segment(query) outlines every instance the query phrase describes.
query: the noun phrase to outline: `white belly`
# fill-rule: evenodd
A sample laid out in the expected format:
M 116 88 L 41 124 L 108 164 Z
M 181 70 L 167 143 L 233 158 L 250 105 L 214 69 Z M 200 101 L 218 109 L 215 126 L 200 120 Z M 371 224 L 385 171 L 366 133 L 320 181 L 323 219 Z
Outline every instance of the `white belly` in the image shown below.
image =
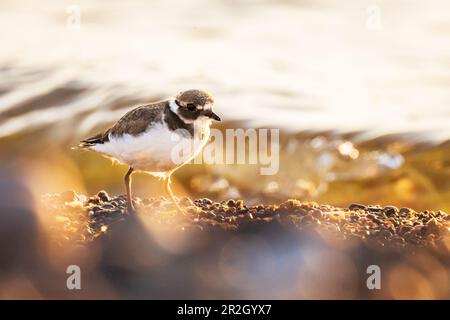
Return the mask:
M 210 122 L 200 121 L 194 124 L 198 129 L 194 130 L 194 138 L 185 135 L 181 135 L 169 130 L 164 124 L 158 124 L 153 126 L 143 133 L 136 136 L 126 134 L 119 137 L 109 136 L 109 142 L 93 146 L 92 149 L 96 151 L 104 154 L 124 164 L 128 164 L 136 170 L 147 172 L 154 175 L 163 177 L 167 174 L 172 172 L 180 166 L 193 159 L 202 149 L 207 142 L 210 134 L 209 127 Z

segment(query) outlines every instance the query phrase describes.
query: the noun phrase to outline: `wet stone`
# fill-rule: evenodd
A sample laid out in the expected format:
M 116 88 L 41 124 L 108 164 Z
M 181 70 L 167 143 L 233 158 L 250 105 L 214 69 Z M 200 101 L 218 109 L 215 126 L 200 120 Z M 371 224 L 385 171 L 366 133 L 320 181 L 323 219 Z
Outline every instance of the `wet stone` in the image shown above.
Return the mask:
M 202 204 L 210 205 L 214 203 L 213 202 L 211 199 L 207 198 L 204 198 L 201 200 Z
M 379 235 L 384 238 L 389 238 L 394 234 L 390 229 L 384 228 L 385 229 L 381 229 Z
M 401 226 L 399 232 L 402 236 L 403 235 L 409 232 L 410 230 L 411 232 L 412 227 L 408 225 L 403 225 L 405 226 Z
M 319 219 L 319 220 L 323 218 L 323 214 L 321 210 L 317 209 L 314 209 L 310 211 L 310 213 L 315 219 Z
M 100 199 L 96 196 L 94 197 L 92 197 L 88 199 L 88 203 L 93 204 L 100 204 Z
M 405 240 L 401 237 L 397 235 L 395 235 L 391 237 L 388 239 L 394 243 L 399 244 L 404 244 L 405 242 Z
M 365 210 L 366 208 L 367 207 L 361 204 L 353 203 L 351 204 L 350 204 L 348 208 L 353 211 L 358 210 Z
M 305 215 L 301 220 L 302 223 L 312 223 L 316 220 L 315 219 L 312 215 L 308 214 L 309 215 Z
M 97 195 L 98 197 L 101 201 L 106 202 L 110 200 L 109 196 L 106 191 L 103 190 L 99 192 L 98 193 Z
M 399 209 L 399 212 L 402 213 L 411 214 L 409 213 L 414 213 L 414 210 L 410 209 L 412 208 L 405 207 L 403 207 Z

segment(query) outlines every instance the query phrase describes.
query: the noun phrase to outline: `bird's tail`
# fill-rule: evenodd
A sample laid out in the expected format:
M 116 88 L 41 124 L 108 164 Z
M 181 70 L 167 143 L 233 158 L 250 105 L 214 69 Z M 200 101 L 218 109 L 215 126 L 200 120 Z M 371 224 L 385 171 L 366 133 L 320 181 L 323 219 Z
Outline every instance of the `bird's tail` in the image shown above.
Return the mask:
M 91 150 L 91 148 L 96 144 L 87 144 L 83 142 L 80 143 L 80 144 L 76 146 L 72 146 L 71 149 L 72 150 Z
M 94 146 L 98 144 L 102 144 L 109 141 L 109 129 L 105 132 L 101 133 L 94 136 L 81 141 L 80 142 L 78 146 L 75 146 L 71 148 L 74 150 L 91 150 Z
M 84 140 L 80 141 L 80 143 L 76 146 L 74 146 L 70 149 L 75 150 L 90 150 L 96 145 L 101 142 L 96 139 L 92 138 L 91 138 Z

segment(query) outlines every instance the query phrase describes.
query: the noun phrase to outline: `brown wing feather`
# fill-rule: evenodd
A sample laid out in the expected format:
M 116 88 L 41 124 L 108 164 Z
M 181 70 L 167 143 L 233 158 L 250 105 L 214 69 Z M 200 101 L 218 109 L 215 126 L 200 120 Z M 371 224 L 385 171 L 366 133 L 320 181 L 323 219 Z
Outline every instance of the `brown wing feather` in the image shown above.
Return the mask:
M 148 127 L 151 122 L 157 122 L 162 120 L 163 111 L 165 107 L 168 103 L 167 101 L 163 101 L 155 103 L 138 107 L 130 111 L 123 116 L 111 129 L 111 134 L 115 136 L 119 136 L 124 134 L 137 135 L 145 131 Z
M 92 146 L 96 144 L 102 144 L 109 141 L 109 134 L 111 129 L 107 129 L 107 130 L 103 132 L 91 137 L 81 141 L 79 145 L 79 147 L 85 147 Z
M 97 144 L 102 144 L 109 141 L 109 133 L 115 136 L 119 136 L 124 134 L 137 135 L 145 131 L 148 127 L 150 122 L 158 121 L 162 120 L 162 116 L 164 109 L 169 103 L 166 101 L 162 101 L 138 107 L 128 112 L 112 127 L 101 133 L 81 141 L 78 147 L 88 147 Z

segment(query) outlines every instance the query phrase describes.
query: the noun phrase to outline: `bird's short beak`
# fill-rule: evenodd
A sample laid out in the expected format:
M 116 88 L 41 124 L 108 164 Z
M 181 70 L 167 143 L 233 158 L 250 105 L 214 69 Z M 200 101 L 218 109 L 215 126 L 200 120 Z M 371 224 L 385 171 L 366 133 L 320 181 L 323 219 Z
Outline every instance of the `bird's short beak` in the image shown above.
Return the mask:
M 208 117 L 217 121 L 221 121 L 220 117 L 212 111 L 211 110 L 207 110 L 205 111 L 204 111 L 203 115 Z

